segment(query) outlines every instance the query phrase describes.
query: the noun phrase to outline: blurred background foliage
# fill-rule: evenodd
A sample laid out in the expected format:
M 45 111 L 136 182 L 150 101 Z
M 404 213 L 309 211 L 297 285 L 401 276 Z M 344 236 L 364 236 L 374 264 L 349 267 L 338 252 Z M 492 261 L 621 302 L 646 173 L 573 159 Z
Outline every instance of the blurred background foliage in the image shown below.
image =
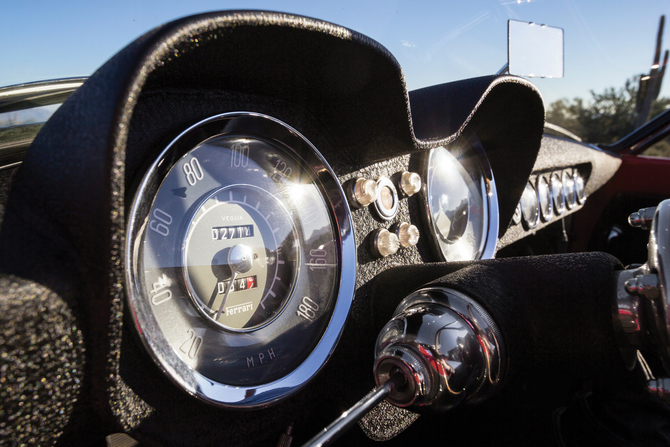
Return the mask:
M 593 143 L 612 144 L 635 129 L 637 120 L 636 103 L 638 84 L 635 79 L 628 79 L 623 87 L 619 88 L 609 87 L 599 94 L 592 90 L 590 100 L 575 98 L 571 100 L 564 98 L 551 103 L 547 109 L 546 121 L 559 126 L 579 136 L 585 141 Z M 649 119 L 653 118 L 670 107 L 670 98 L 658 98 L 653 102 Z
M 599 94 L 592 90 L 590 99 L 574 98 L 570 100 L 564 98 L 551 103 L 547 109 L 546 116 L 546 121 L 559 126 L 573 133 L 589 143 L 612 144 L 630 133 L 635 129 L 638 116 L 636 109 L 636 102 L 638 87 L 637 79 L 628 79 L 623 87 L 619 88 L 609 87 Z M 670 158 L 670 137 L 660 141 L 644 151 L 643 155 Z M 670 98 L 657 98 L 652 104 L 649 120 L 670 108 Z
M 670 98 L 659 96 L 664 76 L 670 55 L 667 49 L 662 56 L 662 43 L 665 21 L 663 14 L 660 18 L 653 61 L 648 74 L 642 74 L 626 80 L 625 85 L 619 88 L 610 87 L 599 93 L 590 89 L 591 98 L 587 100 L 575 97 L 571 100 L 564 98 L 553 102 L 546 108 L 546 121 L 571 132 L 586 142 L 603 145 L 608 145 L 614 143 L 666 110 L 670 109 Z M 647 148 L 642 154 L 650 156 L 670 157 L 670 136 Z

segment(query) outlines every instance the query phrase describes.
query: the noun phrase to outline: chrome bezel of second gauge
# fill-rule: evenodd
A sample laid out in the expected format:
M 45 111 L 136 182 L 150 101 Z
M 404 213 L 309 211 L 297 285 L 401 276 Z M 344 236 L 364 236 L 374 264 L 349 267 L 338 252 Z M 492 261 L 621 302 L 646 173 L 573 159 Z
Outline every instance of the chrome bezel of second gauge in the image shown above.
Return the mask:
M 497 191 L 492 171 L 483 147 L 475 135 L 471 134 L 462 137 L 448 148 L 439 147 L 420 155 L 418 159 L 419 169 L 424 180 L 420 195 L 425 205 L 421 207 L 423 219 L 430 231 L 426 232 L 434 253 L 438 259 L 445 261 L 489 259 L 494 257 L 497 242 L 499 223 Z M 454 256 L 449 251 L 455 246 L 454 241 L 461 244 L 462 240 L 452 241 L 442 235 L 432 215 L 437 211 L 431 208 L 431 197 L 437 192 L 433 190 L 434 170 L 433 161 L 436 151 L 444 151 L 456 170 L 461 171 L 456 174 L 464 182 L 469 194 L 472 185 L 476 184 L 479 193 L 475 199 L 482 204 L 468 204 L 468 209 L 472 205 L 480 214 L 482 221 L 476 223 L 482 225 L 481 231 L 477 235 L 468 233 L 468 237 L 473 237 L 471 254 Z M 453 191 L 443 191 L 442 194 L 453 195 Z M 468 228 L 474 224 L 468 216 Z

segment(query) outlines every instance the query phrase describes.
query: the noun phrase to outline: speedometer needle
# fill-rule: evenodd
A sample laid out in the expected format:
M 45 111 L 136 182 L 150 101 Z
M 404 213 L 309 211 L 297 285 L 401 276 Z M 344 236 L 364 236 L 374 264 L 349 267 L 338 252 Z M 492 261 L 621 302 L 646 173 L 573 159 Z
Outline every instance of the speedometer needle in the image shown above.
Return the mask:
M 239 272 L 240 273 L 245 273 L 251 269 L 253 262 L 253 252 L 248 246 L 241 244 L 232 247 L 228 256 L 228 264 L 231 270 L 232 274 L 229 284 L 214 320 L 218 321 L 222 313 L 229 294 L 234 286 L 234 282 Z

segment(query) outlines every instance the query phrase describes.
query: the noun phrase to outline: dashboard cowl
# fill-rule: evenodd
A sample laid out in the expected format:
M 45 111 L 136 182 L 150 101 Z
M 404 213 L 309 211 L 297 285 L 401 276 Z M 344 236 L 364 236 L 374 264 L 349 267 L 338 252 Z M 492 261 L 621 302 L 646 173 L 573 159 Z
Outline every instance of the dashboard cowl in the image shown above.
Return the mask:
M 0 235 L 0 271 L 43 285 L 50 292 L 65 297 L 82 332 L 86 358 L 83 380 L 75 415 L 96 414 L 109 425 L 101 430 L 131 430 L 152 412 L 121 378 L 119 373 L 123 320 L 123 252 L 125 233 L 125 197 L 138 169 L 159 149 L 155 144 L 141 144 L 146 134 L 131 135 L 138 105 L 147 97 L 163 95 L 173 113 L 156 117 L 156 129 L 164 131 L 167 142 L 187 126 L 211 115 L 212 106 L 220 113 L 241 103 L 254 104 L 292 116 L 295 123 L 303 119 L 336 148 L 341 166 L 356 167 L 393 156 L 449 144 L 467 128 L 474 128 L 489 155 L 499 189 L 507 188 L 513 193 L 501 205 L 501 221 L 509 221 L 539 149 L 544 117 L 542 99 L 529 82 L 509 76 L 480 78 L 424 89 L 409 96 L 401 68 L 391 54 L 378 43 L 351 30 L 306 17 L 255 11 L 233 11 L 203 14 L 180 19 L 149 31 L 118 53 L 87 80 L 55 113 L 36 137 L 14 181 Z M 275 407 L 265 417 L 273 423 L 246 427 L 244 434 L 230 431 L 240 416 L 226 416 L 232 424 L 210 428 L 221 431 L 217 438 L 235 443 L 244 436 L 273 436 L 269 427 L 283 429 L 288 417 Z M 234 103 L 194 102 L 180 110 L 179 95 L 169 98 L 164 95 L 177 92 L 198 97 L 236 97 Z M 89 418 L 72 418 L 66 433 L 85 430 Z M 221 415 L 214 412 L 193 415 L 206 423 Z M 4 316 L 0 320 L 4 327 L 14 324 Z M 513 150 L 514 162 L 505 157 Z M 300 408 L 300 397 L 292 406 Z

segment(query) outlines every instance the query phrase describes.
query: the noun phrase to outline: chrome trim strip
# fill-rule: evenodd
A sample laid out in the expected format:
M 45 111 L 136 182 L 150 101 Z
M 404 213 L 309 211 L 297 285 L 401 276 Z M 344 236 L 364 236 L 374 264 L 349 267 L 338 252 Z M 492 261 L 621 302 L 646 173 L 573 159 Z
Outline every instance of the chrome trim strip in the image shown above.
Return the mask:
M 544 128 L 549 129 L 566 136 L 579 142 L 582 142 L 582 139 L 573 133 L 557 125 L 546 122 L 545 123 Z
M 0 99 L 11 98 L 15 96 L 19 96 L 36 93 L 46 93 L 56 91 L 67 90 L 72 89 L 76 89 L 82 85 L 83 81 L 79 82 L 75 82 L 61 84 L 49 85 L 29 86 L 8 91 L 2 92 L 0 90 Z

